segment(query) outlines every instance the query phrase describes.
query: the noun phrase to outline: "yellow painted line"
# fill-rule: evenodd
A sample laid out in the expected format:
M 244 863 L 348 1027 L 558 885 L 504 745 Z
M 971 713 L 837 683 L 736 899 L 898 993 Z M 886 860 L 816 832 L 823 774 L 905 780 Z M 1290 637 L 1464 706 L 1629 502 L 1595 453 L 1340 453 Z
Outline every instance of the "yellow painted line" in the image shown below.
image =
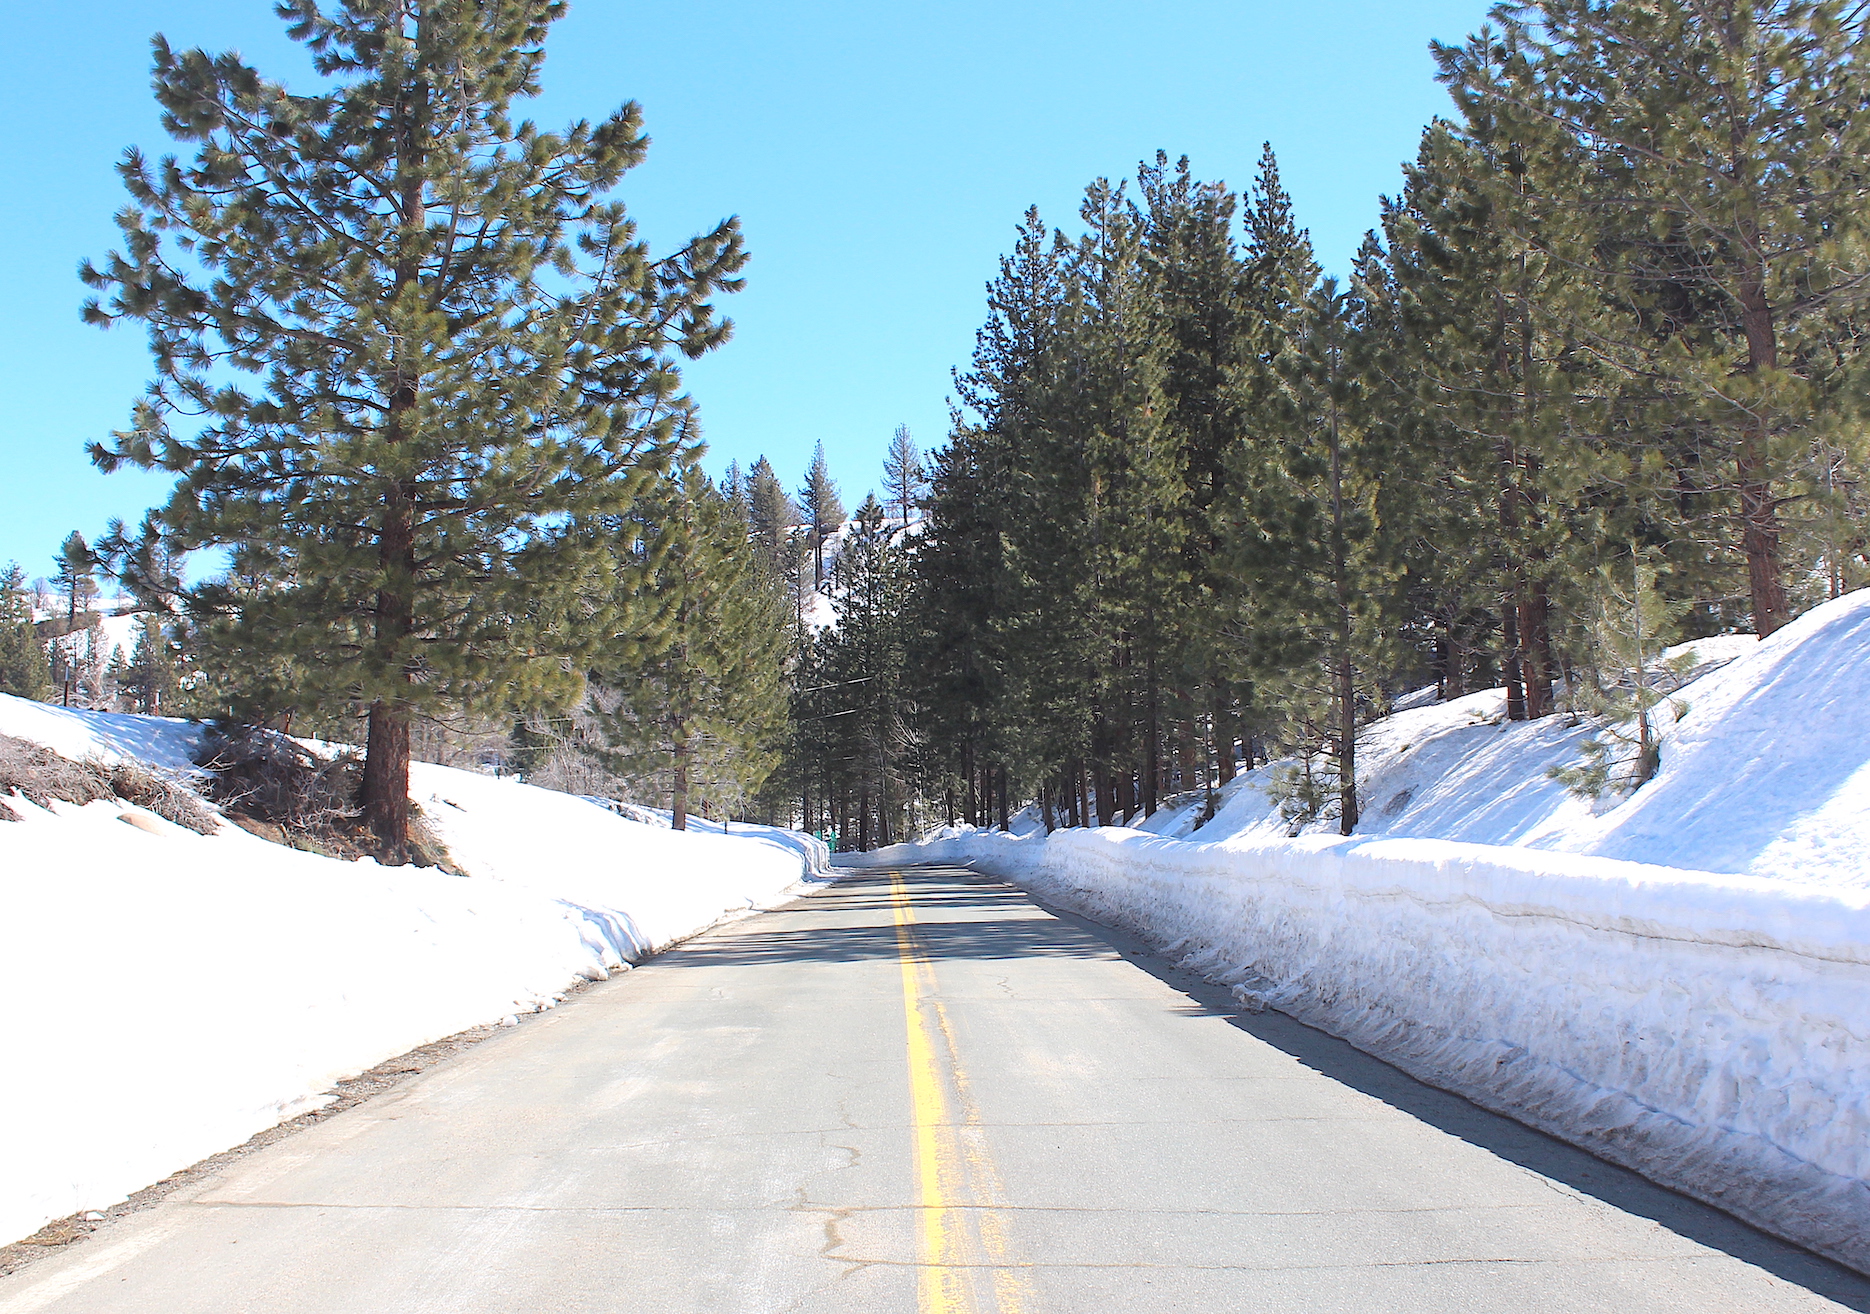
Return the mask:
M 891 872 L 891 892 L 904 998 L 917 1193 L 919 1282 L 918 1307 L 921 1314 L 1023 1314 L 1030 1295 L 1022 1265 L 1013 1260 L 1007 1231 L 992 1207 L 1008 1202 L 985 1144 L 984 1130 L 973 1104 L 948 1017 L 937 992 L 934 967 L 916 931 L 914 907 L 900 873 Z

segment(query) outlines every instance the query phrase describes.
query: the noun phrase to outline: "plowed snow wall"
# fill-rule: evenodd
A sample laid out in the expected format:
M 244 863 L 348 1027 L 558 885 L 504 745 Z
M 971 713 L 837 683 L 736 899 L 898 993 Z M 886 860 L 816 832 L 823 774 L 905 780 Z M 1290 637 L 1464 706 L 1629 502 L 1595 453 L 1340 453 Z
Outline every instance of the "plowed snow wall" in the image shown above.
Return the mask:
M 1026 886 L 1050 901 L 1141 934 L 1184 963 L 1231 985 L 1247 1008 L 1271 1006 L 1338 1035 L 1430 1082 L 1568 1140 L 1867 1272 L 1870 1268 L 1870 902 L 1864 895 L 1574 855 L 1417 839 L 1188 843 L 1112 828 L 1022 838 L 977 834 L 881 852 L 884 861 L 963 861 Z

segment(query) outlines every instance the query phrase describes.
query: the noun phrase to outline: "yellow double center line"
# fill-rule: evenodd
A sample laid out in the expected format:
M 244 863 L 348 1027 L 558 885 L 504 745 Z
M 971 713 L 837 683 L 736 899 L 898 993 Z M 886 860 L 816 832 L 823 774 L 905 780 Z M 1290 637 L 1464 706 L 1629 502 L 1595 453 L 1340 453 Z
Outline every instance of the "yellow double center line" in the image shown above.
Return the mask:
M 917 932 L 915 912 L 901 873 L 891 872 L 891 891 L 904 997 L 917 1196 L 919 1280 L 918 1305 L 921 1314 L 1021 1314 L 1032 1306 L 1024 1266 L 1012 1259 L 1006 1230 L 996 1208 L 1006 1206 L 1006 1195 L 986 1149 L 984 1128 L 971 1098 L 948 1018 L 937 990 L 933 966 Z

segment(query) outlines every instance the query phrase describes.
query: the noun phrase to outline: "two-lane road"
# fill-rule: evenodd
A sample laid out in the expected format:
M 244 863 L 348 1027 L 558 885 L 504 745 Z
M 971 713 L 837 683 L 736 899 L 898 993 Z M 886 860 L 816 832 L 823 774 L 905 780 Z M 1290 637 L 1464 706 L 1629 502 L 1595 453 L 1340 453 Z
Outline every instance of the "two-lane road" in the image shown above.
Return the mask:
M 0 1283 L 3 1314 L 135 1314 L 657 1311 L 920 1311 L 930 1314 L 1113 1312 L 1718 1311 L 1870 1310 L 1869 1282 L 1437 1090 L 1278 1015 L 1236 1016 L 1223 993 L 1170 970 L 1115 933 L 1050 914 L 1013 889 L 953 868 L 856 873 L 784 909 L 723 927 L 343 1114 L 264 1149 Z

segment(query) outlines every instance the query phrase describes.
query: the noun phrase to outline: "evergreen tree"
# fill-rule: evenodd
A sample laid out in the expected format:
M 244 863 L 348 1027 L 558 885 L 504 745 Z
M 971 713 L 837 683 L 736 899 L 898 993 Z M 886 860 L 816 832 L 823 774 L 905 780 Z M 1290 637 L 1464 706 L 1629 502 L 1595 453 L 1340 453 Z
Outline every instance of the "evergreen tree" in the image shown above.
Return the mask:
M 52 689 L 51 672 L 46 650 L 33 625 L 30 595 L 26 591 L 24 574 L 17 563 L 10 563 L 0 575 L 0 691 L 22 698 L 43 701 L 49 697 Z
M 767 458 L 761 456 L 755 463 L 747 479 L 746 499 L 751 531 L 772 573 L 796 588 L 799 562 L 799 550 L 793 531 L 800 519 L 799 509 L 785 489 Z
M 60 688 L 62 705 L 71 706 L 74 693 L 81 693 L 80 685 L 85 674 L 82 653 L 86 645 L 78 636 L 80 615 L 88 616 L 90 604 L 98 591 L 94 575 L 96 560 L 81 533 L 74 531 L 63 541 L 57 559 L 53 581 L 64 615 L 62 624 L 56 627 L 52 649 L 53 676 Z
M 1461 48 L 1438 47 L 1443 76 L 1461 100 L 1518 111 L 1547 126 L 1528 163 L 1555 161 L 1584 187 L 1545 189 L 1542 209 L 1583 211 L 1596 227 L 1589 265 L 1606 298 L 1625 312 L 1599 347 L 1615 364 L 1674 393 L 1676 406 L 1691 409 L 1723 461 L 1755 628 L 1764 637 L 1790 619 L 1782 533 L 1783 508 L 1799 495 L 1818 415 L 1846 380 L 1828 367 L 1830 353 L 1815 349 L 1841 303 L 1859 297 L 1870 276 L 1870 181 L 1860 165 L 1870 149 L 1870 83 L 1862 66 L 1867 14 L 1844 0 L 1760 0 L 1712 5 L 1683 0 L 1639 4 L 1598 0 L 1544 0 L 1497 10 L 1501 37 L 1485 33 Z
M 152 715 L 168 713 L 177 682 L 176 651 L 165 631 L 164 619 L 158 613 L 144 612 L 138 616 L 137 639 L 128 661 L 118 676 L 119 689 L 130 698 L 134 711 Z
M 688 442 L 689 414 L 671 353 L 699 356 L 728 336 L 709 299 L 734 288 L 745 256 L 732 219 L 655 260 L 610 190 L 648 149 L 637 105 L 555 135 L 510 116 L 514 102 L 537 94 L 547 29 L 565 10 L 560 0 L 283 1 L 278 9 L 327 81 L 310 94 L 291 94 L 233 56 L 176 51 L 158 36 L 153 71 L 165 129 L 197 150 L 191 162 L 126 156 L 120 171 L 136 204 L 120 216 L 125 249 L 83 275 L 105 297 L 86 306 L 90 322 L 145 321 L 158 376 L 129 428 L 91 452 L 106 471 L 126 463 L 181 476 L 160 525 L 178 549 L 245 543 L 289 586 L 248 596 L 210 585 L 188 591 L 192 608 L 225 617 L 247 645 L 291 644 L 318 703 L 349 702 L 369 718 L 360 804 L 387 862 L 408 860 L 410 722 L 431 710 L 563 701 L 576 693 L 578 662 L 600 629 L 577 612 L 600 558 L 582 524 L 618 513 Z M 178 409 L 212 417 L 198 433 L 168 426 Z
M 692 797 L 698 796 L 728 817 L 744 808 L 776 764 L 786 713 L 784 663 L 790 640 L 788 610 L 781 588 L 761 563 L 741 505 L 728 501 L 692 463 L 642 498 L 613 533 L 623 626 L 609 641 L 592 673 L 598 683 L 616 691 L 616 701 L 600 719 L 613 764 L 624 775 L 665 779 L 674 829 L 685 829 Z
M 905 767 L 913 745 L 905 687 L 907 591 L 911 577 L 906 559 L 912 548 L 891 533 L 885 509 L 872 493 L 856 511 L 849 541 L 832 569 L 837 625 L 816 636 L 815 675 L 831 696 L 820 703 L 836 710 L 820 722 L 827 768 L 825 782 L 841 830 L 859 850 L 892 843 L 903 834 L 908 803 Z
M 79 616 L 88 611 L 98 591 L 94 573 L 97 561 L 81 533 L 73 531 L 63 542 L 56 560 L 54 583 L 65 615 L 67 633 L 77 630 Z
M 822 585 L 825 579 L 824 542 L 843 525 L 846 513 L 836 484 L 830 474 L 821 441 L 816 445 L 812 460 L 799 493 L 799 501 L 811 539 L 814 564 L 814 586 Z
M 899 424 L 894 430 L 884 466 L 884 484 L 891 500 L 896 506 L 901 524 L 906 526 L 910 521 L 912 509 L 929 488 L 921 454 L 906 424 Z

